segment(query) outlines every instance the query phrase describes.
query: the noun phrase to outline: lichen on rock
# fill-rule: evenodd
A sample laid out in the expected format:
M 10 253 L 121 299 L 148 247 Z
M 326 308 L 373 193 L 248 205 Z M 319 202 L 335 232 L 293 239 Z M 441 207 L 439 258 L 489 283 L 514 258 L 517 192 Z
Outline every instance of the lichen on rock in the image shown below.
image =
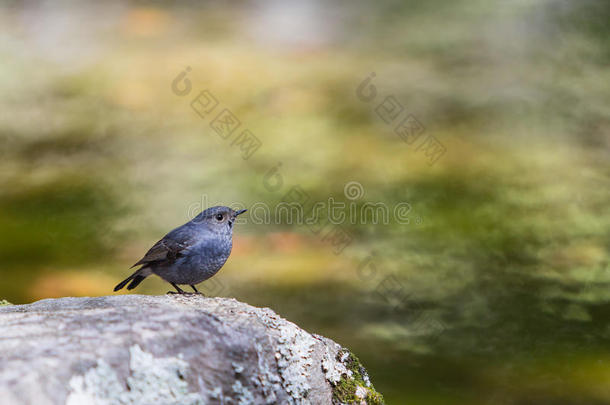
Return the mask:
M 5 306 L 12 305 L 11 303 L 6 300 L 2 299 L 0 299 L 0 306 Z
M 314 346 L 318 342 L 313 336 L 289 322 L 277 316 L 274 312 L 267 308 L 264 308 L 255 312 L 255 314 L 260 321 L 269 328 L 273 330 L 276 340 L 275 356 L 282 386 L 291 396 L 291 403 L 300 403 L 302 399 L 306 398 L 311 388 L 311 371 L 313 364 L 311 355 L 314 350 Z
M 93 404 L 106 405 L 117 404 L 126 405 L 147 403 L 180 404 L 198 405 L 204 403 L 203 399 L 198 393 L 190 393 L 185 378 L 189 371 L 188 363 L 179 358 L 156 358 L 150 353 L 145 352 L 137 345 L 130 347 L 130 375 L 127 379 L 127 386 L 120 383 L 117 373 L 103 359 L 99 360 L 97 366 L 88 370 L 83 376 L 73 376 L 69 383 L 71 391 L 66 401 L 66 405 L 74 405 Z
M 340 348 L 333 358 L 328 350 L 322 362 L 322 367 L 327 380 L 333 385 L 333 404 L 362 404 L 360 405 L 384 404 L 383 396 L 375 390 L 365 369 L 357 357 L 347 349 Z
M 246 405 L 255 403 L 254 397 L 248 389 L 242 385 L 241 381 L 236 380 L 232 387 L 233 389 L 233 393 L 235 394 L 234 398 L 239 405 Z

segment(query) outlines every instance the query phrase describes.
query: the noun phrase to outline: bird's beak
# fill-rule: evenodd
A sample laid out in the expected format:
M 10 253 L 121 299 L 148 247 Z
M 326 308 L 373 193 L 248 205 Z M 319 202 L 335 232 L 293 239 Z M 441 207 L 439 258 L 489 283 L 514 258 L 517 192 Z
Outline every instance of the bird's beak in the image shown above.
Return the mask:
M 247 211 L 247 209 L 243 209 L 238 211 L 235 213 L 235 216 L 240 216 L 238 215 L 242 214 Z

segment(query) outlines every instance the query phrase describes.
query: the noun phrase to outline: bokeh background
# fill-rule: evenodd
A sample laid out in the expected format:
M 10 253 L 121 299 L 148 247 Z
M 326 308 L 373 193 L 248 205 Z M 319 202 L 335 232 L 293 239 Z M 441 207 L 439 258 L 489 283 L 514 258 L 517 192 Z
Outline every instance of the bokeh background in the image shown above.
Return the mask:
M 344 223 L 342 228 L 352 240 L 342 251 L 304 225 L 293 225 L 274 217 L 270 224 L 254 224 L 247 218 L 237 226 L 232 256 L 217 277 L 202 285 L 204 291 L 271 308 L 306 329 L 335 339 L 360 357 L 389 404 L 610 404 L 610 181 L 610 4 L 603 0 L 304 1 L 172 2 L 7 1 L 0 5 L 0 297 L 19 304 L 50 297 L 110 295 L 115 284 L 130 273 L 129 267 L 158 239 L 202 209 L 215 204 L 277 204 L 294 185 L 306 191 L 313 201 L 382 202 L 391 208 L 406 201 L 411 207 L 409 224 Z M 239 148 L 216 134 L 189 106 L 193 98 L 206 88 L 263 143 L 246 161 Z M 432 166 L 425 154 L 405 142 L 374 111 L 386 95 L 395 97 L 425 128 L 425 136 L 434 136 L 447 150 Z M 368 104 L 357 97 L 356 88 L 372 71 L 378 99 Z M 192 93 L 180 97 L 172 91 L 172 82 L 188 66 Z M 136 293 L 165 294 L 169 285 L 151 276 Z M 265 187 L 265 175 L 280 162 L 281 188 Z M 343 191 L 348 182 L 360 183 L 363 195 L 352 201 Z

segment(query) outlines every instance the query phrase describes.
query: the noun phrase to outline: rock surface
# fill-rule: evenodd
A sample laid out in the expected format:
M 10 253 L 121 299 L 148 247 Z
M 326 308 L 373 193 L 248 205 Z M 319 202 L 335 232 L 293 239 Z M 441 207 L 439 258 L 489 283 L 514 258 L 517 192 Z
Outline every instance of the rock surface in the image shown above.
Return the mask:
M 382 403 L 382 398 L 374 389 L 364 369 L 353 354 L 329 339 L 308 333 L 277 315 L 268 308 L 256 308 L 231 299 L 194 296 L 156 296 L 121 295 L 104 297 L 47 299 L 27 305 L 0 306 L 0 404 L 67 404 L 71 405 L 102 404 L 189 404 Z

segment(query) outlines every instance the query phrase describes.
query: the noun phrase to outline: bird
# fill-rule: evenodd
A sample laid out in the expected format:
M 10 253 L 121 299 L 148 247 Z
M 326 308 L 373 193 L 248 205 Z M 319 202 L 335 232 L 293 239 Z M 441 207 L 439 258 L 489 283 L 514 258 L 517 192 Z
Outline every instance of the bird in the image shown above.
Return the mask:
M 138 286 L 149 275 L 154 274 L 171 284 L 177 291 L 168 291 L 168 294 L 190 294 L 181 289 L 178 285 L 188 285 L 193 289 L 195 294 L 201 294 L 195 286 L 213 276 L 220 270 L 227 260 L 232 250 L 232 241 L 233 227 L 237 217 L 247 211 L 246 209 L 236 211 L 226 206 L 214 206 L 205 210 L 186 223 L 172 230 L 150 248 L 144 256 L 130 268 L 142 266 L 114 288 L 115 293 L 127 285 L 127 290 L 131 290 Z

